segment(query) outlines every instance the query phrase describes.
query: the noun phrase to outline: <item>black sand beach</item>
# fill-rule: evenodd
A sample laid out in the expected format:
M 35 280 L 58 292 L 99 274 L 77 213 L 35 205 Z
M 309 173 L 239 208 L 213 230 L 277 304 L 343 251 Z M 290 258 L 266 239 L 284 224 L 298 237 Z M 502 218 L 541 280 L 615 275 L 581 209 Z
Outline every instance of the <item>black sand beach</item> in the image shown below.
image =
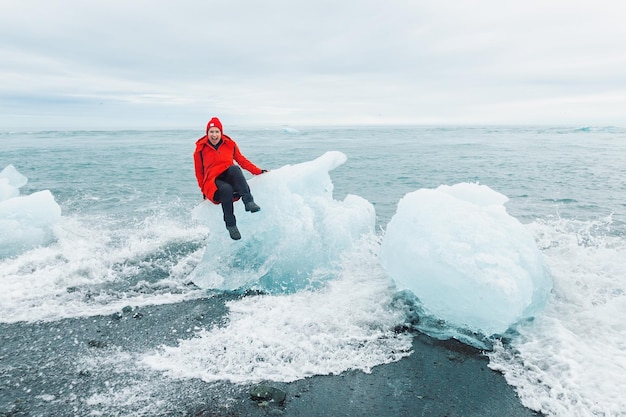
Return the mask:
M 193 335 L 187 330 L 196 326 L 208 328 L 225 320 L 226 311 L 225 302 L 242 295 L 224 294 L 218 296 L 175 304 L 126 309 L 113 315 L 61 320 L 53 322 L 0 324 L 0 416 L 228 416 L 426 416 L 527 417 L 540 415 L 521 405 L 514 390 L 505 381 L 502 375 L 487 368 L 488 359 L 478 351 L 455 341 L 442 342 L 418 333 L 414 335 L 412 355 L 397 362 L 375 367 L 370 374 L 359 371 L 348 371 L 339 375 L 317 376 L 289 383 L 265 382 L 286 394 L 284 402 L 253 400 L 250 395 L 253 384 L 209 383 L 198 380 L 176 380 L 140 366 L 136 356 L 164 344 L 175 345 L 177 340 Z

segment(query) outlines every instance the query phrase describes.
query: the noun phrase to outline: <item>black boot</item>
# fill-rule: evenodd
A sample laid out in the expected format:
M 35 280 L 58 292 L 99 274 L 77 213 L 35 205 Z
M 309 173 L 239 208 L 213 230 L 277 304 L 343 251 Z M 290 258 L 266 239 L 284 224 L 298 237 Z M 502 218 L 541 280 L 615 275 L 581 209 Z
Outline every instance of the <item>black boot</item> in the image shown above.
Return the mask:
M 254 201 L 255 200 L 251 200 L 245 203 L 244 202 L 245 210 L 245 211 L 252 212 L 252 213 L 257 212 L 261 210 L 260 206 L 257 205 Z
M 227 229 L 230 235 L 231 239 L 236 240 L 237 240 L 241 239 L 241 235 L 236 225 L 232 225 L 234 226 L 226 226 Z

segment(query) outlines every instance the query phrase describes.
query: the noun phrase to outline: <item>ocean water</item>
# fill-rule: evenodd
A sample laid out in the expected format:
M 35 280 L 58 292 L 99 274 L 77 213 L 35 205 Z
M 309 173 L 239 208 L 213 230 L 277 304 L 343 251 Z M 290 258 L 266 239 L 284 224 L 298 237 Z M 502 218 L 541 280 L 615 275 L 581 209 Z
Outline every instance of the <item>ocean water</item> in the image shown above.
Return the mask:
M 546 309 L 532 321 L 518 325 L 488 353 L 491 368 L 501 371 L 518 393 L 524 405 L 550 416 L 625 416 L 626 356 L 626 262 L 626 129 L 614 127 L 425 127 L 234 129 L 225 131 L 238 142 L 244 154 L 259 166 L 271 170 L 312 160 L 329 151 L 341 151 L 348 161 L 331 172 L 334 199 L 340 200 L 352 193 L 370 202 L 375 209 L 376 235 L 358 243 L 332 264 L 319 265 L 315 272 L 324 276 L 323 285 L 307 290 L 280 292 L 230 301 L 227 326 L 189 330 L 198 336 L 155 354 L 151 348 L 135 358 L 119 352 L 109 361 L 125 368 L 136 364 L 162 370 L 171 377 L 242 382 L 264 380 L 291 381 L 314 375 L 336 374 L 348 369 L 369 369 L 411 354 L 408 337 L 392 330 L 409 319 L 404 309 L 394 307 L 398 293 L 376 259 L 380 239 L 402 196 L 416 190 L 466 182 L 482 183 L 510 198 L 505 208 L 531 232 L 548 265 L 554 286 Z M 48 189 L 62 209 L 62 217 L 52 228 L 53 239 L 40 246 L 0 259 L 0 280 L 4 289 L 0 299 L 0 322 L 8 324 L 47 322 L 112 314 L 128 306 L 174 304 L 215 294 L 191 284 L 189 278 L 207 250 L 207 235 L 226 231 L 210 230 L 191 216 L 201 201 L 193 170 L 194 141 L 203 133 L 191 131 L 73 131 L 0 133 L 0 170 L 11 163 L 29 182 L 20 189 L 22 196 Z M 101 394 L 86 401 L 94 404 L 130 400 Z M 307 257 L 305 249 L 295 255 Z M 220 346 L 224 353 L 212 354 Z

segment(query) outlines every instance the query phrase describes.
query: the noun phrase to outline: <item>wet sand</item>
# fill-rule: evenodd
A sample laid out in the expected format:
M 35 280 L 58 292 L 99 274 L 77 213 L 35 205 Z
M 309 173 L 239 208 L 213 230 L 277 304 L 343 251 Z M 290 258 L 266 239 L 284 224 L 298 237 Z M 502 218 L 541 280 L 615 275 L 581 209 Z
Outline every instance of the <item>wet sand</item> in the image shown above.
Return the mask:
M 248 393 L 254 384 L 206 383 L 199 380 L 175 380 L 137 365 L 137 356 L 164 344 L 175 345 L 178 339 L 191 336 L 189 328 L 223 324 L 227 313 L 224 302 L 242 295 L 224 294 L 215 297 L 168 305 L 128 308 L 113 315 L 35 323 L 0 324 L 0 416 L 158 416 L 258 416 L 273 415 L 296 416 L 402 416 L 527 417 L 540 415 L 522 406 L 513 388 L 506 383 L 503 376 L 487 367 L 488 360 L 481 352 L 454 341 L 441 342 L 419 333 L 414 334 L 413 353 L 400 361 L 375 367 L 370 374 L 359 371 L 348 371 L 339 375 L 317 376 L 289 383 L 264 382 L 287 393 L 283 404 L 253 401 Z

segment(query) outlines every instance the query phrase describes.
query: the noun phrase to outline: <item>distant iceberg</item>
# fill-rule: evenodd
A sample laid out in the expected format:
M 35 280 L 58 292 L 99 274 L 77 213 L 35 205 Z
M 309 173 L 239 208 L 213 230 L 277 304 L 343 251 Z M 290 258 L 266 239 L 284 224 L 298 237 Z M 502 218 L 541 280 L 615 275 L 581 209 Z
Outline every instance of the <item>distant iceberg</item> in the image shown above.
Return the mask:
M 41 191 L 25 196 L 20 195 L 20 188 L 27 184 L 27 178 L 16 170 L 13 165 L 9 165 L 0 172 L 0 258 L 14 256 L 40 245 L 44 245 L 54 239 L 52 227 L 61 217 L 61 209 L 49 190 Z
M 298 129 L 287 126 L 284 126 L 283 129 L 283 133 L 293 134 L 297 134 L 301 133 Z
M 533 316 L 543 308 L 551 291 L 552 283 L 542 256 L 532 236 L 519 221 L 508 214 L 504 206 L 508 198 L 484 185 L 463 183 L 452 186 L 441 186 L 436 189 L 421 189 L 406 195 L 400 201 L 396 212 L 388 225 L 382 244 L 380 256 L 382 266 L 395 281 L 400 290 L 408 290 L 416 296 L 427 314 L 445 322 L 443 333 L 436 336 L 464 338 L 455 332 L 460 329 L 486 336 L 503 333 L 516 322 Z

